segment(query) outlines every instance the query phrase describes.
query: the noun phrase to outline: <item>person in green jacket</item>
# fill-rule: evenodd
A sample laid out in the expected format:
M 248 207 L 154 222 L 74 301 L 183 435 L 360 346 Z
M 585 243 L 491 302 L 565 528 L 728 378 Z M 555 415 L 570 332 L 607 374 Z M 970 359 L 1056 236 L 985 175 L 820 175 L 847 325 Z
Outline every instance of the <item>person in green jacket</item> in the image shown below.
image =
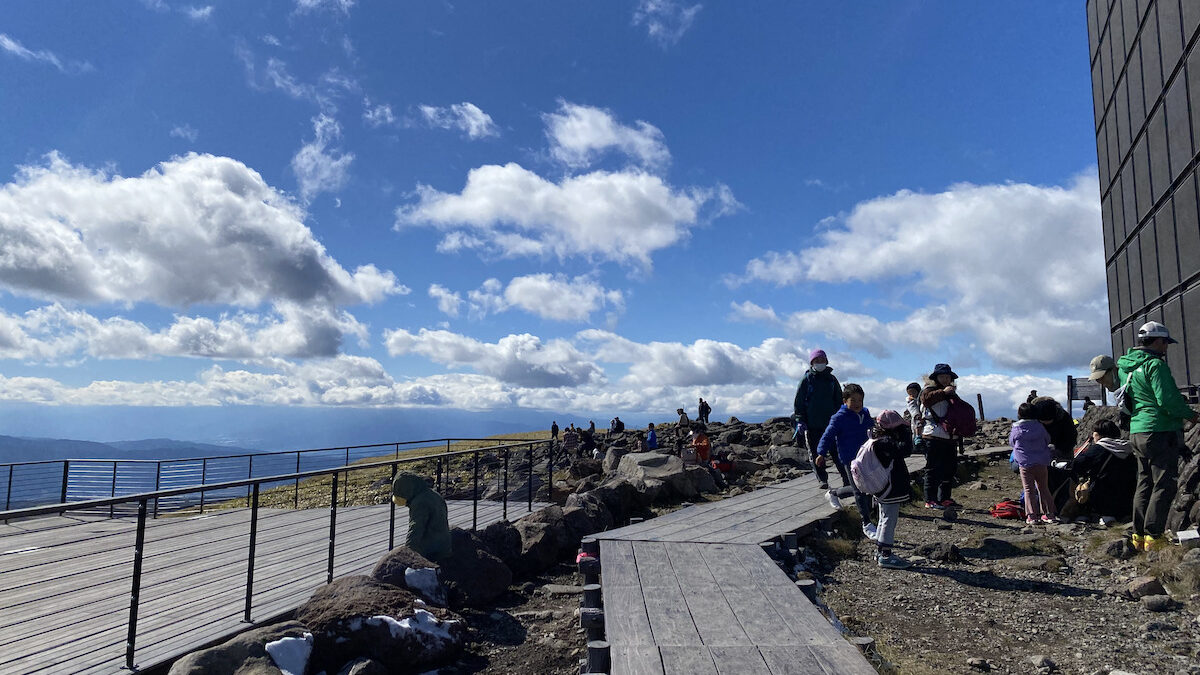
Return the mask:
M 1195 423 L 1199 417 L 1179 391 L 1165 358 L 1169 344 L 1176 342 L 1163 324 L 1152 321 L 1139 327 L 1137 345 L 1116 361 L 1121 381 L 1132 401 L 1132 416 L 1130 422 L 1131 443 L 1138 467 L 1137 483 L 1133 504 L 1133 527 L 1132 542 L 1135 549 L 1148 551 L 1165 545 L 1164 531 L 1169 509 L 1177 491 L 1178 461 L 1183 442 L 1184 422 Z
M 825 467 L 817 464 L 817 449 L 821 438 L 831 418 L 842 406 L 842 387 L 829 366 L 826 353 L 819 348 L 810 353 L 810 367 L 803 376 L 798 386 L 794 402 L 794 418 L 797 422 L 796 437 L 804 436 L 819 484 L 819 490 L 829 490 L 828 475 Z M 843 486 L 851 485 L 846 469 L 837 457 L 837 453 L 833 453 L 833 461 L 841 477 Z
M 409 473 L 400 473 L 395 480 L 393 486 L 393 502 L 401 506 L 408 506 L 409 524 L 406 541 L 408 547 L 428 560 L 436 562 L 447 558 L 451 552 L 451 544 L 446 503 L 440 495 L 433 491 L 422 477 Z

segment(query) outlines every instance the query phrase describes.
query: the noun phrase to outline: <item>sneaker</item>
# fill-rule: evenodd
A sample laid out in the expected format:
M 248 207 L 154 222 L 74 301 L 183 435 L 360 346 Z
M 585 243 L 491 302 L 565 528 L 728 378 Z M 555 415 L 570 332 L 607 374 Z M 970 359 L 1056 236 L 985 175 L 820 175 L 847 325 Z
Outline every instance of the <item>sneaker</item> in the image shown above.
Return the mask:
M 1100 516 L 1099 522 L 1102 527 L 1108 528 L 1113 526 L 1117 522 L 1115 517 L 1109 516 Z
M 830 505 L 835 509 L 840 509 L 842 505 L 837 495 L 832 491 L 827 491 L 827 498 Z
M 946 499 L 940 503 L 943 508 L 961 508 L 961 505 L 952 499 Z
M 829 486 L 828 482 L 821 482 L 818 487 L 822 490 L 828 490 Z
M 1038 522 L 1039 522 L 1037 518 L 1033 516 L 1028 516 L 1026 519 L 1026 523 L 1029 525 L 1034 525 Z
M 877 558 L 879 567 L 887 569 L 906 569 L 911 567 L 912 563 L 894 554 L 891 554 L 887 556 L 880 556 Z
M 929 501 L 925 501 L 925 508 L 930 509 L 944 510 L 946 508 L 942 504 L 935 502 Z
M 877 535 L 878 533 L 876 525 L 868 522 L 864 524 L 862 529 L 865 536 L 869 539 L 873 540 L 877 540 Z
M 1052 524 L 1057 522 L 1057 519 L 1055 517 L 1048 515 L 1043 515 L 1039 518 L 1041 522 L 1047 524 Z

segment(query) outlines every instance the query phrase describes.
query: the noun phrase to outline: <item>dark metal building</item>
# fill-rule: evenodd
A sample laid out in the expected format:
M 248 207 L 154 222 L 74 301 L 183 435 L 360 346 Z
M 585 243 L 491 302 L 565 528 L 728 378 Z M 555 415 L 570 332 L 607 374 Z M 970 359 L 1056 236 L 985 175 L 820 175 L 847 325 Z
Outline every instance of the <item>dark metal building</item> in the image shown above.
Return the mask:
M 1179 385 L 1200 382 L 1200 201 L 1196 175 L 1200 144 L 1200 50 L 1196 34 L 1200 24 L 1200 0 L 1088 0 L 1086 5 L 1102 206 L 1111 336 L 1114 354 L 1120 355 L 1133 345 L 1137 326 L 1150 319 L 1164 323 L 1182 344 L 1171 351 L 1171 368 Z

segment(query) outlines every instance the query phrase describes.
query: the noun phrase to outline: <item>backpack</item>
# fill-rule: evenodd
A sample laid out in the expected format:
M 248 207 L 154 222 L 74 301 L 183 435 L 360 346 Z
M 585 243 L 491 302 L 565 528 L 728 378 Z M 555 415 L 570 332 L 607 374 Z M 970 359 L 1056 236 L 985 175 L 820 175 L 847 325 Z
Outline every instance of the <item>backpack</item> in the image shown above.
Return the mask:
M 852 461 L 850 467 L 854 483 L 861 492 L 874 495 L 878 495 L 887 491 L 891 485 L 891 466 L 884 467 L 875 452 L 874 445 L 878 439 L 869 439 L 859 450 L 856 456 Z
M 928 409 L 930 414 L 944 430 L 952 436 L 965 437 L 975 436 L 978 429 L 975 409 L 970 404 L 955 396 L 947 399 L 948 406 L 945 416 L 939 418 L 932 408 Z
M 1133 375 L 1144 367 L 1144 363 L 1129 374 L 1124 384 L 1114 392 L 1114 404 L 1118 412 L 1117 425 L 1123 431 L 1129 431 L 1134 409 L 1134 404 L 1132 392 L 1128 388 Z
M 1026 515 L 1023 504 L 1016 500 L 1010 499 L 1005 499 L 990 508 L 990 513 L 993 517 L 1003 519 L 1024 519 Z

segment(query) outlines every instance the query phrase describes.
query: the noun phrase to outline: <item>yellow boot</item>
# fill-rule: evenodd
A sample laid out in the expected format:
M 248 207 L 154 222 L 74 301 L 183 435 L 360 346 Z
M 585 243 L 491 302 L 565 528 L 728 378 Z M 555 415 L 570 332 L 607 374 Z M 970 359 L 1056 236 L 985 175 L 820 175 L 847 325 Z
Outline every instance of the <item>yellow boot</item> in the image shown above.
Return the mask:
M 1151 535 L 1144 535 L 1142 539 L 1142 550 L 1147 552 L 1160 550 L 1165 548 L 1169 545 L 1169 541 L 1166 536 L 1160 536 L 1156 537 Z
M 1142 534 L 1133 533 L 1131 536 L 1131 544 L 1135 551 L 1143 551 L 1143 544 L 1144 538 Z

